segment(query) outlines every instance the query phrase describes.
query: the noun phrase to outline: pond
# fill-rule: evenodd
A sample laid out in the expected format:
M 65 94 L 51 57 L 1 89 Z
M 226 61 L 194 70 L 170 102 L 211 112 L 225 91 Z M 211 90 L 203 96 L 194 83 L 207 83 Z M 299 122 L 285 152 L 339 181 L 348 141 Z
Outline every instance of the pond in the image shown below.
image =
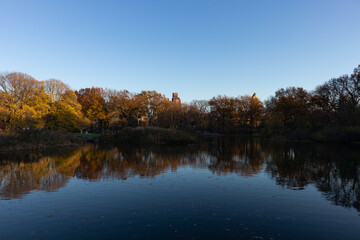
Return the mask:
M 360 150 L 358 145 L 353 145 L 276 142 L 245 138 L 209 138 L 196 145 L 182 146 L 86 145 L 43 152 L 20 152 L 9 154 L 0 154 L 0 239 L 360 239 Z

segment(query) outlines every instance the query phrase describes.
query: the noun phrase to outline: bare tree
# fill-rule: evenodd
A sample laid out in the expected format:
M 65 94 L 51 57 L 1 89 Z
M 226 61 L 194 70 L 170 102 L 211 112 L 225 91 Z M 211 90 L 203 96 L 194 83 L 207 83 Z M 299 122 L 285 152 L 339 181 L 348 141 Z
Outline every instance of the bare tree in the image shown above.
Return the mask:
M 70 87 L 66 84 L 59 80 L 55 79 L 50 79 L 45 81 L 44 82 L 45 92 L 47 93 L 50 98 L 50 101 L 53 102 L 60 100 L 64 95 L 66 91 L 70 90 Z

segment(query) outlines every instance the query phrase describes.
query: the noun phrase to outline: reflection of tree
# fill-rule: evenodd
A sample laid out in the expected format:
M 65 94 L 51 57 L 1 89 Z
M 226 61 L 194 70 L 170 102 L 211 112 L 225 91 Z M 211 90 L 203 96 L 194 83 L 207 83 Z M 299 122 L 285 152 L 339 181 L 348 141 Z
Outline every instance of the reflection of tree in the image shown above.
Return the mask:
M 76 171 L 76 176 L 79 178 L 83 178 L 91 180 L 96 180 L 104 178 L 109 178 L 126 179 L 136 175 L 142 177 L 154 177 L 168 169 L 176 171 L 179 166 L 191 164 L 190 159 L 196 159 L 196 157 L 191 157 L 193 151 L 184 147 L 176 148 L 172 147 L 159 149 L 155 148 L 135 148 L 130 146 L 114 147 L 106 149 L 95 146 L 88 149 L 80 158 L 80 164 Z
M 137 148 L 129 146 L 119 146 L 106 149 L 95 146 L 87 148 L 80 157 L 80 164 L 76 171 L 77 178 L 83 178 L 91 180 L 95 180 L 103 178 L 113 178 L 124 179 L 136 175 L 142 177 L 154 177 L 168 169 L 175 171 L 178 167 L 187 165 L 195 167 L 208 168 L 215 173 L 219 174 L 236 173 L 246 176 L 250 176 L 259 172 L 262 166 L 264 158 L 259 143 L 255 141 L 241 140 L 233 141 L 230 139 L 217 139 L 210 142 L 203 142 L 200 146 L 192 147 L 165 147 L 160 148 L 152 147 L 153 148 L 139 147 Z
M 359 159 L 353 158 L 346 156 L 346 158 L 342 156 L 334 156 L 337 158 L 333 160 L 336 161 L 331 170 L 327 174 L 323 181 L 316 179 L 316 185 L 319 190 L 323 192 L 327 199 L 331 201 L 335 204 L 347 207 L 353 207 L 359 211 L 360 211 L 360 181 L 359 183 L 360 175 L 360 163 Z
M 210 142 L 204 142 L 198 146 L 192 147 L 138 147 L 130 146 L 102 147 L 94 145 L 89 145 L 80 147 L 64 155 L 35 153 L 20 155 L 13 158 L 14 159 L 2 160 L 0 167 L 0 196 L 5 199 L 16 198 L 28 193 L 33 190 L 54 191 L 65 185 L 67 181 L 75 175 L 76 177 L 93 181 L 105 178 L 122 179 L 126 179 L 133 176 L 148 177 L 154 177 L 162 173 L 167 170 L 176 171 L 179 166 L 189 166 L 201 168 L 208 168 L 215 173 L 219 174 L 236 173 L 249 176 L 258 172 L 261 168 L 263 161 L 260 146 L 257 142 L 238 140 L 234 142 L 229 139 L 224 140 L 218 139 Z
M 262 142 L 254 139 L 215 138 L 203 141 L 198 145 L 194 146 L 166 147 L 137 147 L 129 145 L 117 146 L 102 146 L 92 145 L 82 146 L 65 154 L 36 154 L 20 155 L 13 160 L 9 159 L 0 161 L 0 197 L 7 199 L 16 198 L 35 190 L 53 191 L 65 185 L 67 181 L 74 176 L 91 181 L 96 181 L 107 178 L 124 180 L 134 176 L 149 178 L 155 177 L 167 170 L 174 171 L 183 166 L 190 166 L 194 168 L 207 168 L 218 175 L 237 174 L 244 176 L 252 176 L 264 170 L 274 178 L 277 184 L 292 189 L 304 189 L 307 185 L 312 184 L 329 200 L 335 204 L 347 207 L 352 207 L 360 211 L 360 163 L 357 150 L 347 146 L 342 147 L 325 145 Z M 6 159 L 2 155 L 0 159 Z
M 211 158 L 212 160 L 209 167 L 214 173 L 221 174 L 234 173 L 238 173 L 244 176 L 251 176 L 261 171 L 265 156 L 262 150 L 259 142 L 254 139 L 249 139 L 219 138 L 212 142 L 210 146 Z
M 73 177 L 75 168 L 79 165 L 79 152 L 73 150 L 70 154 L 48 157 L 41 154 L 33 154 L 27 155 L 31 161 L 23 161 L 19 162 L 9 161 L 2 161 L 0 167 L 0 197 L 6 199 L 17 198 L 34 190 L 54 191 L 65 185 L 67 181 Z M 37 159 L 34 162 L 33 159 Z
M 322 145 L 315 146 L 308 144 L 293 145 L 281 144 L 264 147 L 264 149 L 269 149 L 271 158 L 268 159 L 266 169 L 276 180 L 278 184 L 294 189 L 302 189 L 309 184 L 314 184 L 318 190 L 322 192 L 326 198 L 335 204 L 347 207 L 353 207 L 360 212 L 360 161 L 357 156 L 358 153 L 349 147 L 345 147 Z
M 271 154 L 270 153 L 271 158 L 268 159 L 267 164 L 267 170 L 276 180 L 277 184 L 288 187 L 294 189 L 303 189 L 306 185 L 310 183 L 311 175 L 313 173 L 312 169 L 319 167 L 323 167 L 323 165 L 319 166 L 317 162 L 308 161 L 304 162 L 304 158 L 305 159 L 311 158 L 311 153 L 308 151 L 302 151 L 302 149 L 290 147 L 287 147 L 283 145 L 276 146 L 271 146 L 269 150 L 270 150 Z

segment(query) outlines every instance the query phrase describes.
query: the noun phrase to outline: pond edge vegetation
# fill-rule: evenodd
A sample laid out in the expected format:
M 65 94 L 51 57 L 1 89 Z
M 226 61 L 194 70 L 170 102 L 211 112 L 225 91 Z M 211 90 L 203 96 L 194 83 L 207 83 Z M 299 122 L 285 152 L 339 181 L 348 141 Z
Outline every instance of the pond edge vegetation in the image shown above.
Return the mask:
M 39 81 L 27 74 L 16 72 L 0 74 L 0 149 L 13 149 L 77 144 L 90 139 L 102 142 L 116 141 L 149 144 L 180 144 L 196 142 L 196 136 L 211 136 L 222 134 L 248 135 L 273 139 L 284 139 L 296 141 L 360 142 L 360 65 L 350 74 L 331 79 L 312 91 L 308 91 L 300 87 L 281 88 L 271 97 L 263 102 L 255 94 L 236 97 L 219 95 L 208 100 L 195 100 L 188 104 L 171 101 L 162 94 L 155 91 L 143 91 L 139 93 L 132 93 L 126 90 L 114 90 L 95 87 L 82 89 L 75 91 L 59 80 L 53 79 Z

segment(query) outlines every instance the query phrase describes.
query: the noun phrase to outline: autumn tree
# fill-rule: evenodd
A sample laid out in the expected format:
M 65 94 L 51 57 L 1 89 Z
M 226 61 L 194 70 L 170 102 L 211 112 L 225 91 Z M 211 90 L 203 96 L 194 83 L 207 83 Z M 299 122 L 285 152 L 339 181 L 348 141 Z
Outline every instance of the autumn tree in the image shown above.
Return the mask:
M 47 94 L 50 102 L 53 103 L 57 101 L 61 100 L 66 91 L 70 90 L 70 87 L 66 84 L 59 80 L 55 79 L 50 79 L 43 82 L 46 94 Z
M 359 124 L 360 116 L 360 111 L 359 107 L 360 101 L 360 65 L 352 71 L 354 72 L 350 75 L 344 75 L 337 78 L 334 78 L 322 85 L 317 87 L 315 94 L 318 100 L 322 100 L 319 103 L 319 107 L 327 114 L 334 114 L 341 125 L 355 125 Z
M 0 110 L 1 118 L 4 127 L 14 129 L 27 127 L 36 128 L 44 127 L 45 123 L 44 118 L 48 112 L 49 109 L 43 83 L 36 80 L 32 77 L 30 75 L 18 72 L 13 72 L 11 73 L 5 73 L 0 75 L 0 94 L 1 106 Z
M 45 91 L 48 97 L 49 101 L 50 111 L 47 118 L 47 126 L 53 129 L 70 130 L 74 130 L 82 128 L 85 121 L 82 116 L 81 107 L 77 100 L 75 92 L 71 90 L 69 86 L 59 80 L 51 79 L 44 82 Z
M 246 95 L 240 97 L 237 102 L 237 111 L 239 115 L 240 121 L 243 126 L 246 126 L 251 128 L 256 127 L 258 126 L 261 120 L 263 112 L 264 107 L 262 102 L 258 99 L 256 95 L 252 96 Z
M 192 115 L 194 116 L 193 118 L 195 122 L 196 126 L 197 129 L 201 129 L 202 130 L 207 129 L 208 125 L 208 114 L 210 110 L 209 103 L 209 101 L 205 100 L 194 100 L 189 104 L 194 107 L 191 110 Z
M 144 112 L 143 107 L 144 105 L 142 101 L 144 99 L 140 95 L 132 93 L 126 90 L 120 91 L 112 90 L 108 90 L 109 105 L 109 109 L 113 118 L 117 118 L 126 126 L 130 125 L 131 126 L 136 126 L 138 122 L 138 117 Z
M 166 100 L 162 102 L 160 110 L 159 110 L 157 119 L 154 121 L 154 125 L 156 126 L 174 129 L 180 130 L 184 130 L 185 118 L 184 105 L 175 103 Z
M 337 101 L 335 97 L 328 86 L 324 84 L 317 87 L 313 93 L 311 97 L 311 106 L 312 110 L 311 119 L 312 125 L 315 129 L 319 129 L 329 127 L 333 125 L 337 124 L 337 118 L 336 114 L 337 110 Z
M 309 127 L 309 116 L 311 112 L 311 100 L 311 95 L 305 90 L 302 88 L 290 87 L 285 89 L 282 88 L 275 92 L 275 97 L 270 99 L 267 106 L 273 116 L 271 117 L 276 117 L 280 119 L 284 128 L 300 128 Z
M 104 131 L 108 127 L 110 119 L 109 109 L 108 108 L 108 104 L 106 100 L 106 91 L 101 88 L 91 87 L 93 88 L 89 88 L 81 89 L 78 91 L 74 91 L 77 97 L 77 101 L 81 104 L 82 110 L 81 110 L 85 117 L 92 121 L 98 131 Z
M 6 104 L 8 101 L 8 95 L 6 94 L 2 91 L 0 91 L 0 129 L 5 129 L 7 122 L 9 113 Z
M 142 91 L 138 96 L 142 102 L 143 106 L 143 110 L 148 122 L 148 125 L 152 125 L 154 119 L 156 119 L 158 114 L 160 110 L 161 105 L 165 99 L 165 96 L 155 91 Z
M 216 128 L 222 131 L 223 132 L 225 132 L 226 128 L 229 130 L 233 128 L 234 118 L 236 117 L 235 98 L 225 96 L 218 95 L 217 97 L 213 97 L 209 102 L 209 105 L 211 110 L 210 114 L 215 118 Z

